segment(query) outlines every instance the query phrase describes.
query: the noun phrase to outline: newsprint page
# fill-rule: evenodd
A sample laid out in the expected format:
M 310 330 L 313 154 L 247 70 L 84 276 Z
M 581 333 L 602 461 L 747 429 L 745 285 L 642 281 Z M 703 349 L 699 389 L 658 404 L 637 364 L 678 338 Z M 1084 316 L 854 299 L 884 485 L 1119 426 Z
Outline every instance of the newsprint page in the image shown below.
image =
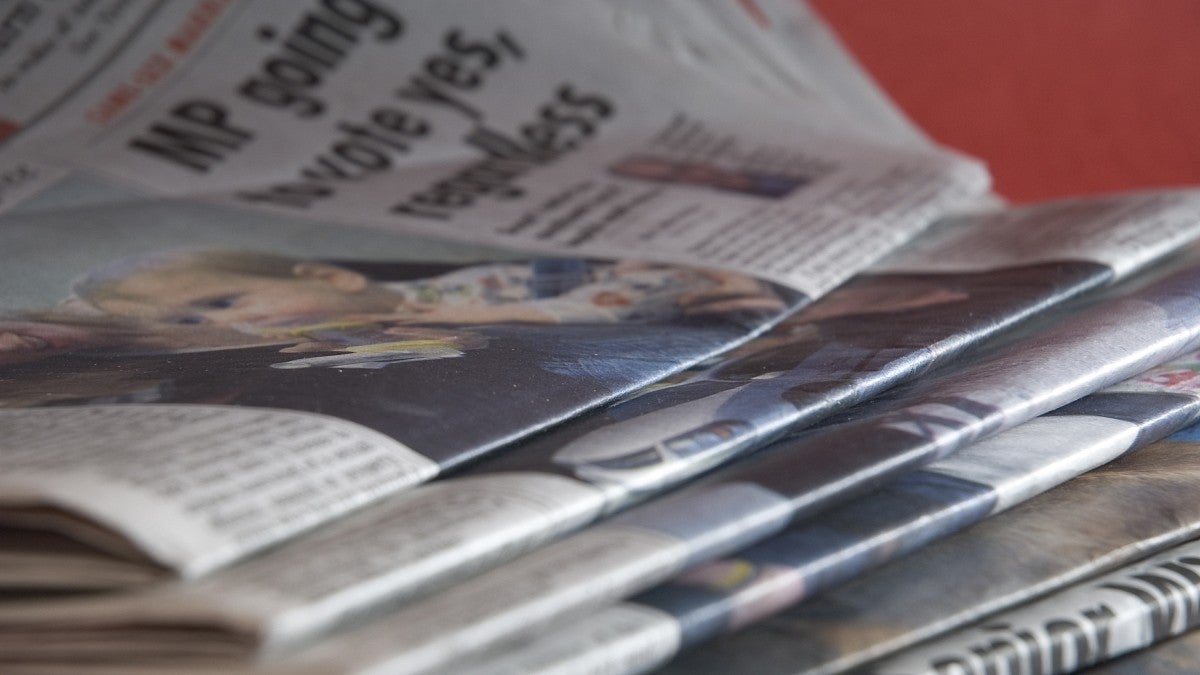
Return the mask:
M 23 673 L 635 673 L 686 662 L 691 651 L 1007 509 L 1197 421 L 1200 303 L 1200 190 L 1183 187 L 1010 206 L 991 195 L 983 163 L 932 142 L 891 104 L 801 1 L 451 0 L 13 0 L 0 6 L 0 672 Z M 712 673 L 753 658 L 744 651 L 708 664 Z

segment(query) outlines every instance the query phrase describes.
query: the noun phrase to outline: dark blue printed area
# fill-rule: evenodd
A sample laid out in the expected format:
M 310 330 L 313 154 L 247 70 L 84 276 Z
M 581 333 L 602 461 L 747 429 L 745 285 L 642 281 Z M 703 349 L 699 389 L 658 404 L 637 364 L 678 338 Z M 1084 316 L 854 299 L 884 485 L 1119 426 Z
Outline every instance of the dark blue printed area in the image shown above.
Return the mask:
M 1067 261 L 963 273 L 890 273 L 860 276 L 711 367 L 698 369 L 682 380 L 624 400 L 552 430 L 526 443 L 517 451 L 500 455 L 474 469 L 482 472 L 522 470 L 551 471 L 591 480 L 585 466 L 562 459 L 560 450 L 598 432 L 604 436 L 605 458 L 649 456 L 664 437 L 660 417 L 645 417 L 650 413 L 696 416 L 694 430 L 702 433 L 706 424 L 722 422 L 745 425 L 747 445 L 760 446 L 783 433 L 801 429 L 880 394 L 887 389 L 960 356 L 1003 331 L 1113 280 L 1112 269 L 1093 262 Z M 660 452 L 662 464 L 673 460 L 671 452 Z M 686 428 L 670 433 L 671 437 L 686 438 Z
M 756 607 L 741 596 L 765 575 L 799 571 L 795 601 L 799 601 L 987 516 L 997 499 L 991 486 L 929 471 L 917 471 L 904 477 L 868 497 L 825 514 L 816 521 L 798 526 L 742 552 L 737 557 L 714 563 L 727 569 L 726 578 L 717 583 L 674 581 L 636 597 L 634 601 L 668 612 L 681 623 L 685 645 L 694 644 L 726 631 L 734 621 L 742 623 L 771 611 L 769 607 Z
M 1134 443 L 1135 447 L 1143 445 L 1150 440 L 1157 440 L 1191 420 L 1200 404 L 1193 396 L 1162 391 L 1158 392 L 1098 392 L 1056 410 L 1047 415 L 1090 415 L 1131 422 L 1138 426 L 1138 435 Z M 1190 436 L 1186 434 L 1197 434 L 1193 426 L 1174 434 L 1181 440 L 1200 440 L 1200 436 Z

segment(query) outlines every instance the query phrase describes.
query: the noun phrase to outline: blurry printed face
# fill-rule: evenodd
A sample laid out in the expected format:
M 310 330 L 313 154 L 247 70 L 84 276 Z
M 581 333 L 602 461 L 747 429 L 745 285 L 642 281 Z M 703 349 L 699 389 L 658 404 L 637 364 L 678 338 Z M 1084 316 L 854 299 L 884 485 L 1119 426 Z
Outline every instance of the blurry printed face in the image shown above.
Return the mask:
M 87 344 L 92 338 L 92 333 L 85 328 L 47 322 L 16 320 L 0 320 L 0 352 L 32 352 L 67 349 L 80 344 Z
M 393 310 L 395 302 L 387 291 L 369 284 L 362 275 L 335 266 L 318 263 L 297 263 L 292 277 L 273 277 L 181 266 L 141 271 L 122 279 L 116 286 L 114 297 L 99 300 L 95 303 L 105 312 L 116 315 L 154 319 L 172 323 L 265 326 L 280 325 L 300 319 L 327 320 L 335 317 Z
M 0 318 L 0 366 L 35 360 L 55 354 L 80 349 L 85 349 L 112 345 L 135 339 L 136 334 L 126 326 L 108 325 L 91 321 L 75 324 L 69 320 L 13 319 Z

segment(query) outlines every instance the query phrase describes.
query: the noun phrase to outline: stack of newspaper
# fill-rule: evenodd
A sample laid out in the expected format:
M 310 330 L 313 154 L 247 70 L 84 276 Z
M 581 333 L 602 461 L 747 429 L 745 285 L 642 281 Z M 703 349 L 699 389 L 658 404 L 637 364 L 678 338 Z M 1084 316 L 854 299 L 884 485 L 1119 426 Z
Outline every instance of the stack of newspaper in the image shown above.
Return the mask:
M 990 195 L 983 165 L 926 139 L 860 72 L 813 13 L 794 0 L 625 2 L 283 0 L 53 3 L 15 2 L 0 9 L 0 482 L 0 672 L 599 673 L 1069 672 L 1185 632 L 1200 620 L 1200 523 L 1189 470 L 1200 457 L 1200 327 L 1200 189 L 1155 190 L 1006 207 Z M 1198 659 L 1185 646 L 1164 659 Z

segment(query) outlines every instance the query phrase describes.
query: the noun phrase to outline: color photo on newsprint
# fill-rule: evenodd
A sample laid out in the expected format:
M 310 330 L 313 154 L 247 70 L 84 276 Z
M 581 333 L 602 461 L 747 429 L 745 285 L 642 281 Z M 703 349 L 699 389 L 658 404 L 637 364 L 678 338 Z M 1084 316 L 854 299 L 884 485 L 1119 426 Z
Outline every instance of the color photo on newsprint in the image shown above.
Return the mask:
M 57 303 L 58 320 L 91 326 L 154 324 L 131 337 L 199 343 L 188 347 L 93 345 L 27 340 L 11 351 L 9 406 L 37 405 L 57 436 L 32 427 L 29 448 L 112 445 L 133 418 L 144 431 L 152 414 L 168 430 L 187 419 L 183 434 L 140 439 L 120 460 L 135 466 L 153 457 L 162 473 L 204 474 L 201 458 L 225 454 L 238 442 L 219 430 L 252 417 L 267 425 L 258 435 L 236 430 L 243 453 L 255 438 L 277 444 L 309 427 L 329 432 L 329 418 L 267 415 L 263 406 L 331 414 L 382 432 L 438 462 L 437 471 L 633 385 L 739 340 L 762 323 L 716 325 L 706 312 L 723 313 L 722 321 L 768 319 L 786 292 L 736 274 L 706 271 L 699 284 L 721 283 L 719 297 L 687 289 L 672 307 L 671 288 L 656 287 L 667 267 L 546 259 L 533 264 L 344 263 L 414 243 L 348 231 L 338 235 L 337 263 L 313 260 L 313 249 L 328 250 L 334 239 L 316 229 L 271 227 L 233 220 L 241 244 L 308 237 L 283 255 L 212 253 L 213 245 L 231 246 L 210 212 L 120 208 L 89 215 L 128 232 L 150 253 L 89 252 L 56 277 L 38 257 L 11 261 L 32 278 L 33 305 L 52 306 L 76 269 L 94 258 L 120 260 L 72 283 L 80 297 Z M 1060 303 L 1123 278 L 1183 245 L 1200 231 L 1200 207 L 1193 191 L 1166 191 L 1069 200 L 945 220 L 914 246 L 716 364 L 577 420 L 478 465 L 464 494 L 407 523 L 454 565 L 432 567 L 411 558 L 425 573 L 410 578 L 411 591 L 458 568 L 474 570 L 500 552 L 510 556 L 549 536 L 658 491 L 894 385 Z M 396 451 L 352 453 L 339 465 L 320 466 L 320 442 L 296 486 L 369 467 L 338 493 L 360 504 L 426 476 L 412 470 L 397 480 Z M 187 526 L 157 527 L 142 514 L 124 514 L 76 495 L 58 505 L 120 527 L 132 544 L 162 562 L 165 531 L 184 532 Z M 238 557 L 237 547 L 212 544 L 202 529 L 176 538 L 198 560 L 169 563 L 192 574 Z M 269 444 L 255 455 L 261 471 L 237 470 L 211 489 L 220 493 L 293 465 Z M 206 222 L 203 252 L 161 253 L 159 243 L 196 240 L 172 232 Z M 433 281 L 377 282 L 366 274 L 398 269 L 436 275 Z M 336 308 L 395 309 L 333 322 L 313 315 Z M 581 279 L 569 291 L 532 291 L 533 283 L 568 285 L 589 270 L 609 272 L 608 280 Z M 228 519 L 254 504 L 219 502 L 203 513 Z M 238 532 L 265 540 L 261 518 L 241 517 Z M 164 403 L 240 404 L 252 410 L 171 408 Z M 479 258 L 487 252 L 442 246 L 436 255 Z M 28 222 L 34 232 L 63 230 L 50 216 Z M 25 332 L 50 334 L 45 310 L 41 321 L 23 320 Z M 671 331 L 643 339 L 664 322 L 647 314 L 673 315 Z M 276 521 L 307 506 L 267 508 Z M 508 318 L 508 323 L 452 324 L 456 321 Z M 125 584 L 147 579 L 145 569 L 127 576 Z M 100 584 L 90 576 L 75 574 L 75 584 Z M 91 402 L 83 417 L 68 406 Z M 188 302 L 163 303 L 188 291 Z M 362 441 L 343 424 L 338 434 Z M 21 586 L 11 566 L 7 582 Z M 261 275 L 268 261 L 275 276 Z
M 0 336 L 0 405 L 5 416 L 3 496 L 10 506 L 30 499 L 70 510 L 84 500 L 83 483 L 124 485 L 133 501 L 93 499 L 101 523 L 145 518 L 142 499 L 155 500 L 163 523 L 195 520 L 192 545 L 205 561 L 185 559 L 167 543 L 149 545 L 159 562 L 196 571 L 235 555 L 224 535 L 245 551 L 437 473 L 738 344 L 807 300 L 795 291 L 726 271 L 640 262 L 552 258 L 526 259 L 401 237 L 296 224 L 209 207 L 156 204 L 8 216 L 0 233 L 10 285 Z M 132 534 L 136 546 L 154 535 Z

